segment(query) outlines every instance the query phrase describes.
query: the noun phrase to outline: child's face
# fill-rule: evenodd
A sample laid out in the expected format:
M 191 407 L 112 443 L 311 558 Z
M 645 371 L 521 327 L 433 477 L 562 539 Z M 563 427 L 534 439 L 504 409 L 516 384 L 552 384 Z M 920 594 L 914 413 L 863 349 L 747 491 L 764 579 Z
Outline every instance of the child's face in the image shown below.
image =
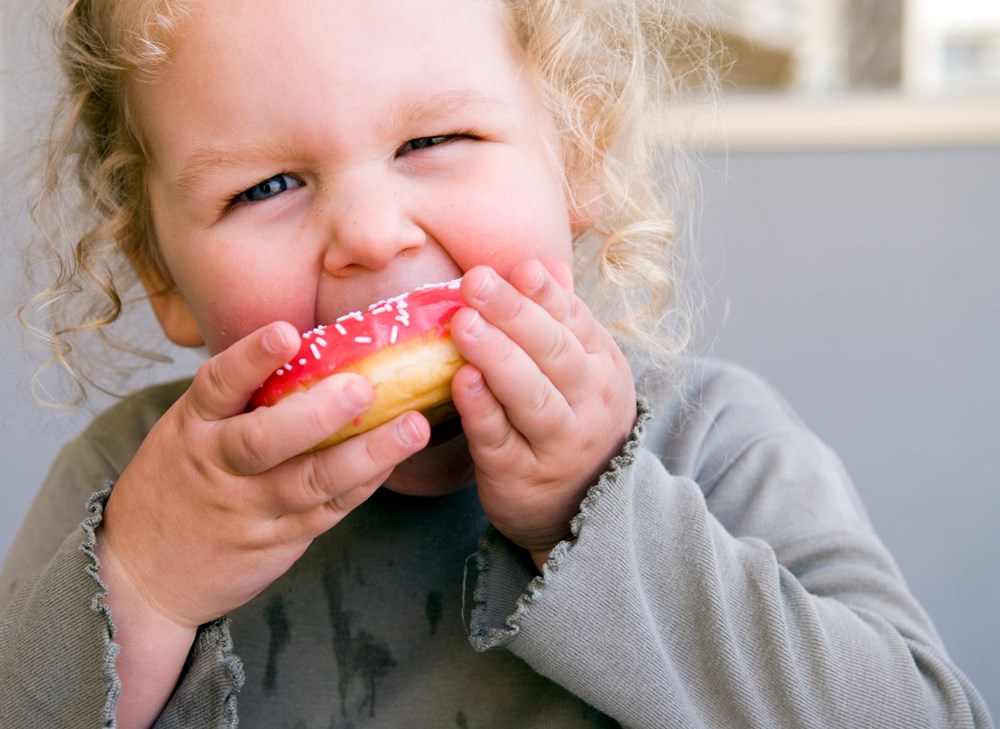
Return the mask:
M 490 264 L 503 275 L 517 262 L 531 257 L 571 261 L 572 216 L 566 201 L 559 146 L 554 130 L 493 2 L 486 0 L 298 0 L 290 3 L 214 0 L 201 4 L 181 32 L 165 75 L 151 83 L 134 83 L 135 110 L 149 159 L 148 184 L 155 235 L 179 294 L 153 300 L 167 335 L 182 345 L 205 343 L 214 354 L 268 322 L 285 319 L 304 331 L 376 300 L 426 283 L 454 278 L 476 264 Z

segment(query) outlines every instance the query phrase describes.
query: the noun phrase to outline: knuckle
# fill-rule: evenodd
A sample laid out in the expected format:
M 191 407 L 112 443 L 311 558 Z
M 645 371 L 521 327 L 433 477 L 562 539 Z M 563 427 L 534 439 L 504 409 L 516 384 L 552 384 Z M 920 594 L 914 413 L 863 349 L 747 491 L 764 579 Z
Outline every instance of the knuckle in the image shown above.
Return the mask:
M 326 465 L 326 459 L 318 457 L 308 459 L 302 474 L 302 484 L 307 499 L 315 503 L 326 503 L 332 500 L 329 491 L 332 475 Z
M 586 315 L 589 311 L 583 302 L 579 297 L 574 296 L 567 307 L 567 312 L 565 318 L 565 325 L 571 328 L 583 324 L 588 318 Z
M 213 357 L 208 361 L 203 369 L 207 386 L 214 392 L 226 393 L 228 389 L 227 379 L 225 373 L 225 368 L 220 357 Z
M 542 380 L 536 388 L 531 400 L 533 412 L 540 415 L 546 413 L 550 408 L 553 398 L 552 390 L 547 380 Z
M 527 301 L 523 296 L 517 295 L 509 298 L 499 312 L 498 312 L 504 321 L 517 321 L 523 316 L 527 306 Z
M 570 355 L 573 349 L 574 341 L 570 334 L 569 330 L 560 327 L 557 334 L 548 343 L 548 348 L 545 354 L 545 359 L 558 361 Z
M 515 431 L 511 428 L 507 427 L 498 432 L 488 443 L 488 449 L 494 456 L 509 452 L 512 448 L 518 444 Z
M 258 422 L 251 422 L 248 426 L 242 429 L 238 438 L 238 447 L 242 461 L 246 462 L 251 470 L 256 470 L 268 461 L 272 440 L 268 431 Z

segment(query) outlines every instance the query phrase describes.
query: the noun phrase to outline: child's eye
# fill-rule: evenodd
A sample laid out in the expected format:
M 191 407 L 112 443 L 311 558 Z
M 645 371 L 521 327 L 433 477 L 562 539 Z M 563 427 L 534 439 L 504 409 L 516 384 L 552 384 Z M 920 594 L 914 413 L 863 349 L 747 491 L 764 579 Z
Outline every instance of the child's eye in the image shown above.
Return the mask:
M 256 202 L 268 199 L 288 190 L 301 186 L 302 183 L 286 174 L 278 174 L 251 187 L 235 196 L 232 200 L 233 204 L 245 202 Z
M 425 149 L 443 144 L 463 135 L 442 135 L 438 136 L 431 136 L 412 139 L 401 146 L 398 153 L 401 154 L 407 152 Z

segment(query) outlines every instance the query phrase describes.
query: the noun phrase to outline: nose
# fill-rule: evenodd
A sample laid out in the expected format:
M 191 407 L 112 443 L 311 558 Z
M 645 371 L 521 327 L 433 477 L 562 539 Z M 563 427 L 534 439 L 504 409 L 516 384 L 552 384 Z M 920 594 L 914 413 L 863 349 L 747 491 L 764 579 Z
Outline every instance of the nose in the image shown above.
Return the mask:
M 326 208 L 328 219 L 328 242 L 324 260 L 324 269 L 333 276 L 341 275 L 355 268 L 380 270 L 401 254 L 421 248 L 427 235 L 413 218 L 404 192 L 390 180 L 381 179 L 385 171 L 369 171 L 351 175 L 330 187 Z

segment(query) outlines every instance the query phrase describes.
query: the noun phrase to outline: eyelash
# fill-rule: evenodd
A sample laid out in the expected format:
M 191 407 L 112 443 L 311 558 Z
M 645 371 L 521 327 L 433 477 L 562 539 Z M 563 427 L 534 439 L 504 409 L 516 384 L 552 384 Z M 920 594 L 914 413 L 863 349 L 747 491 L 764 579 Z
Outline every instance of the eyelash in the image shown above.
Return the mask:
M 302 185 L 302 182 L 290 174 L 282 172 L 260 181 L 251 186 L 236 193 L 228 197 L 223 208 L 223 212 L 230 210 L 240 205 L 247 204 L 251 204 L 269 199 L 290 189 L 294 189 Z M 283 188 L 273 195 L 256 200 L 250 199 L 240 199 L 246 196 L 257 188 L 261 188 L 268 183 L 275 180 L 284 180 L 283 184 Z M 292 180 L 294 184 L 288 185 L 287 180 Z
M 441 135 L 432 135 L 424 137 L 419 137 L 409 140 L 398 149 L 396 155 L 397 157 L 405 153 L 424 150 L 443 145 L 455 140 L 464 139 L 478 139 L 480 135 L 470 130 Z M 425 142 L 432 142 L 423 146 L 412 146 L 416 143 L 423 143 Z

